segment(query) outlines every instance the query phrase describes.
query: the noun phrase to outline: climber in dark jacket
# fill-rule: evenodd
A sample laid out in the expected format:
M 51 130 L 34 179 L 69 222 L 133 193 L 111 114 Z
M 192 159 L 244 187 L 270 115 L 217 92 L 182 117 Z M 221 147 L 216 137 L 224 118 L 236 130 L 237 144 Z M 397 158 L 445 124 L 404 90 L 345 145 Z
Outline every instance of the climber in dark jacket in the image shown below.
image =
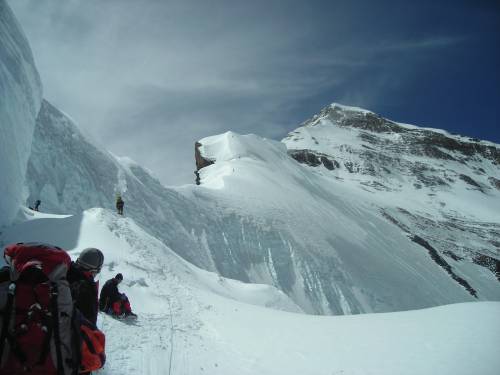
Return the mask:
M 72 262 L 67 274 L 67 279 L 70 285 L 73 301 L 84 317 L 95 325 L 97 321 L 98 309 L 98 284 L 94 279 L 101 269 L 104 261 L 104 256 L 99 249 L 91 248 L 87 248 L 82 251 L 76 262 Z
M 118 194 L 116 200 L 116 204 L 117 212 L 119 215 L 123 215 L 124 202 L 121 196 L 121 195 Z
M 115 277 L 107 281 L 104 285 L 101 291 L 99 301 L 99 309 L 104 312 L 117 316 L 129 316 L 136 317 L 135 313 L 132 313 L 130 304 L 128 298 L 124 293 L 120 293 L 118 289 L 118 285 L 123 281 L 123 275 L 119 272 Z

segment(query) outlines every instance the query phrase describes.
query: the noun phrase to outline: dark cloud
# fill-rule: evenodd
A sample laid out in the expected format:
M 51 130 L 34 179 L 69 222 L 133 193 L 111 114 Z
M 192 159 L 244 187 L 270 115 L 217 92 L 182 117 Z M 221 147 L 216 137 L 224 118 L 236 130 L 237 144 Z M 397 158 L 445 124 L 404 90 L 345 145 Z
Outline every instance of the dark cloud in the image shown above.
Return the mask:
M 435 98 L 426 102 L 424 93 L 430 88 L 441 97 L 443 90 L 456 90 L 457 85 L 466 89 L 485 80 L 498 58 L 498 52 L 481 48 L 476 44 L 495 42 L 497 11 L 486 3 L 477 6 L 470 2 L 427 2 L 384 1 L 378 2 L 334 1 L 256 1 L 64 0 L 12 0 L 10 3 L 29 37 L 43 82 L 46 98 L 76 119 L 80 126 L 116 154 L 129 156 L 153 171 L 168 185 L 192 182 L 194 140 L 229 130 L 279 139 L 330 101 L 365 107 L 402 121 L 445 128 L 452 127 L 456 117 L 442 115 L 468 99 L 464 93 L 440 108 Z M 499 82 L 498 76 L 485 85 L 484 97 L 498 99 L 500 95 L 494 84 Z M 476 78 L 466 78 L 475 63 L 464 57 L 472 51 L 485 72 L 477 72 Z M 483 130 L 498 113 L 491 109 L 485 116 Z M 485 138 L 494 138 L 485 131 Z M 431 110 L 422 112 L 423 105 Z M 440 123 L 430 123 L 434 117 Z

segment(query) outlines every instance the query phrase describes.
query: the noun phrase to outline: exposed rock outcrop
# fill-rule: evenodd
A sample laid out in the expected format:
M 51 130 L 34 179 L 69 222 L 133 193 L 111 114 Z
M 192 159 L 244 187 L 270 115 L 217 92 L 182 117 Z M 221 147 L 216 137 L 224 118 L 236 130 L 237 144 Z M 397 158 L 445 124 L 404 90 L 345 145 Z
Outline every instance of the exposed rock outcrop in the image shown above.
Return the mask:
M 500 179 L 498 179 L 494 177 L 489 177 L 488 179 L 492 186 L 493 186 L 497 189 L 500 190 Z
M 200 151 L 199 149 L 202 145 L 201 143 L 197 142 L 195 144 L 195 158 L 197 171 L 198 171 L 203 168 L 212 164 L 214 164 L 214 161 L 212 160 L 207 159 L 202 156 Z
M 300 163 L 310 165 L 308 166 L 316 167 L 322 165 L 329 170 L 333 170 L 340 167 L 340 164 L 335 160 L 330 158 L 326 155 L 310 151 L 311 150 L 294 150 L 289 152 L 289 155 Z

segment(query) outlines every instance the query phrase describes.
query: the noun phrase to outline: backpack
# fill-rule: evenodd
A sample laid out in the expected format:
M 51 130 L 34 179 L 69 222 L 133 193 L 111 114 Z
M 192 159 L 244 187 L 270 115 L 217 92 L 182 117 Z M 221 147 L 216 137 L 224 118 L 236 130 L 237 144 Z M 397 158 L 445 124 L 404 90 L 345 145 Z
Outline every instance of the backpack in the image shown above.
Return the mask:
M 97 356 L 101 366 L 96 368 L 96 359 L 91 370 L 84 366 L 85 347 L 89 347 L 82 334 L 85 320 L 74 306 L 69 285 L 66 276 L 71 260 L 68 254 L 59 247 L 38 243 L 17 243 L 5 247 L 4 255 L 7 265 L 0 273 L 0 375 L 15 375 L 30 372 L 30 375 L 75 375 L 79 372 L 94 370 L 101 367 L 104 363 L 104 335 L 95 327 L 88 331 L 93 341 L 100 341 L 102 345 L 98 354 L 86 354 Z
M 105 350 L 105 336 L 98 328 L 85 318 L 76 310 L 78 314 L 77 322 L 81 322 L 77 326 L 77 330 L 79 334 L 81 345 L 81 355 L 80 372 L 85 372 L 85 373 L 97 370 L 103 367 L 106 359 Z

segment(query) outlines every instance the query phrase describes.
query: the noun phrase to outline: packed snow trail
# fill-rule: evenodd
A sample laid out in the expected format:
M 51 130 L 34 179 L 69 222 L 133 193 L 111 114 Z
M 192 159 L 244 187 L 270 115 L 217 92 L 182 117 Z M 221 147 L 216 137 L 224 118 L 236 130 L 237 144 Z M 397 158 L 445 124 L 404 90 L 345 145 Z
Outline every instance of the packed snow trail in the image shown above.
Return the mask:
M 101 374 L 140 374 L 151 375 L 162 373 L 161 370 L 169 369 L 168 371 L 169 375 L 172 364 L 172 343 L 171 338 L 174 334 L 170 323 L 169 314 L 141 314 L 137 323 L 129 323 L 120 321 L 101 313 L 99 316 L 99 328 L 105 332 L 112 332 L 112 336 L 108 333 L 106 343 L 108 353 L 114 353 L 112 357 L 108 354 L 108 359 L 105 368 L 98 373 Z
M 406 312 L 344 316 L 307 316 L 284 294 L 269 286 L 237 282 L 197 268 L 184 261 L 162 243 L 149 235 L 129 219 L 103 209 L 92 209 L 75 216 L 60 216 L 29 212 L 24 221 L 5 229 L 0 238 L 0 244 L 24 241 L 41 241 L 66 246 L 74 259 L 83 248 L 93 246 L 101 248 L 105 255 L 105 263 L 100 276 L 101 284 L 120 271 L 125 277 L 119 289 L 129 296 L 134 310 L 140 317 L 132 324 L 99 314 L 98 325 L 106 334 L 107 363 L 98 375 L 191 375 L 195 374 L 240 375 L 367 375 L 420 375 L 424 374 L 457 375 L 496 375 L 500 366 L 497 350 L 500 345 L 500 302 L 466 303 Z

